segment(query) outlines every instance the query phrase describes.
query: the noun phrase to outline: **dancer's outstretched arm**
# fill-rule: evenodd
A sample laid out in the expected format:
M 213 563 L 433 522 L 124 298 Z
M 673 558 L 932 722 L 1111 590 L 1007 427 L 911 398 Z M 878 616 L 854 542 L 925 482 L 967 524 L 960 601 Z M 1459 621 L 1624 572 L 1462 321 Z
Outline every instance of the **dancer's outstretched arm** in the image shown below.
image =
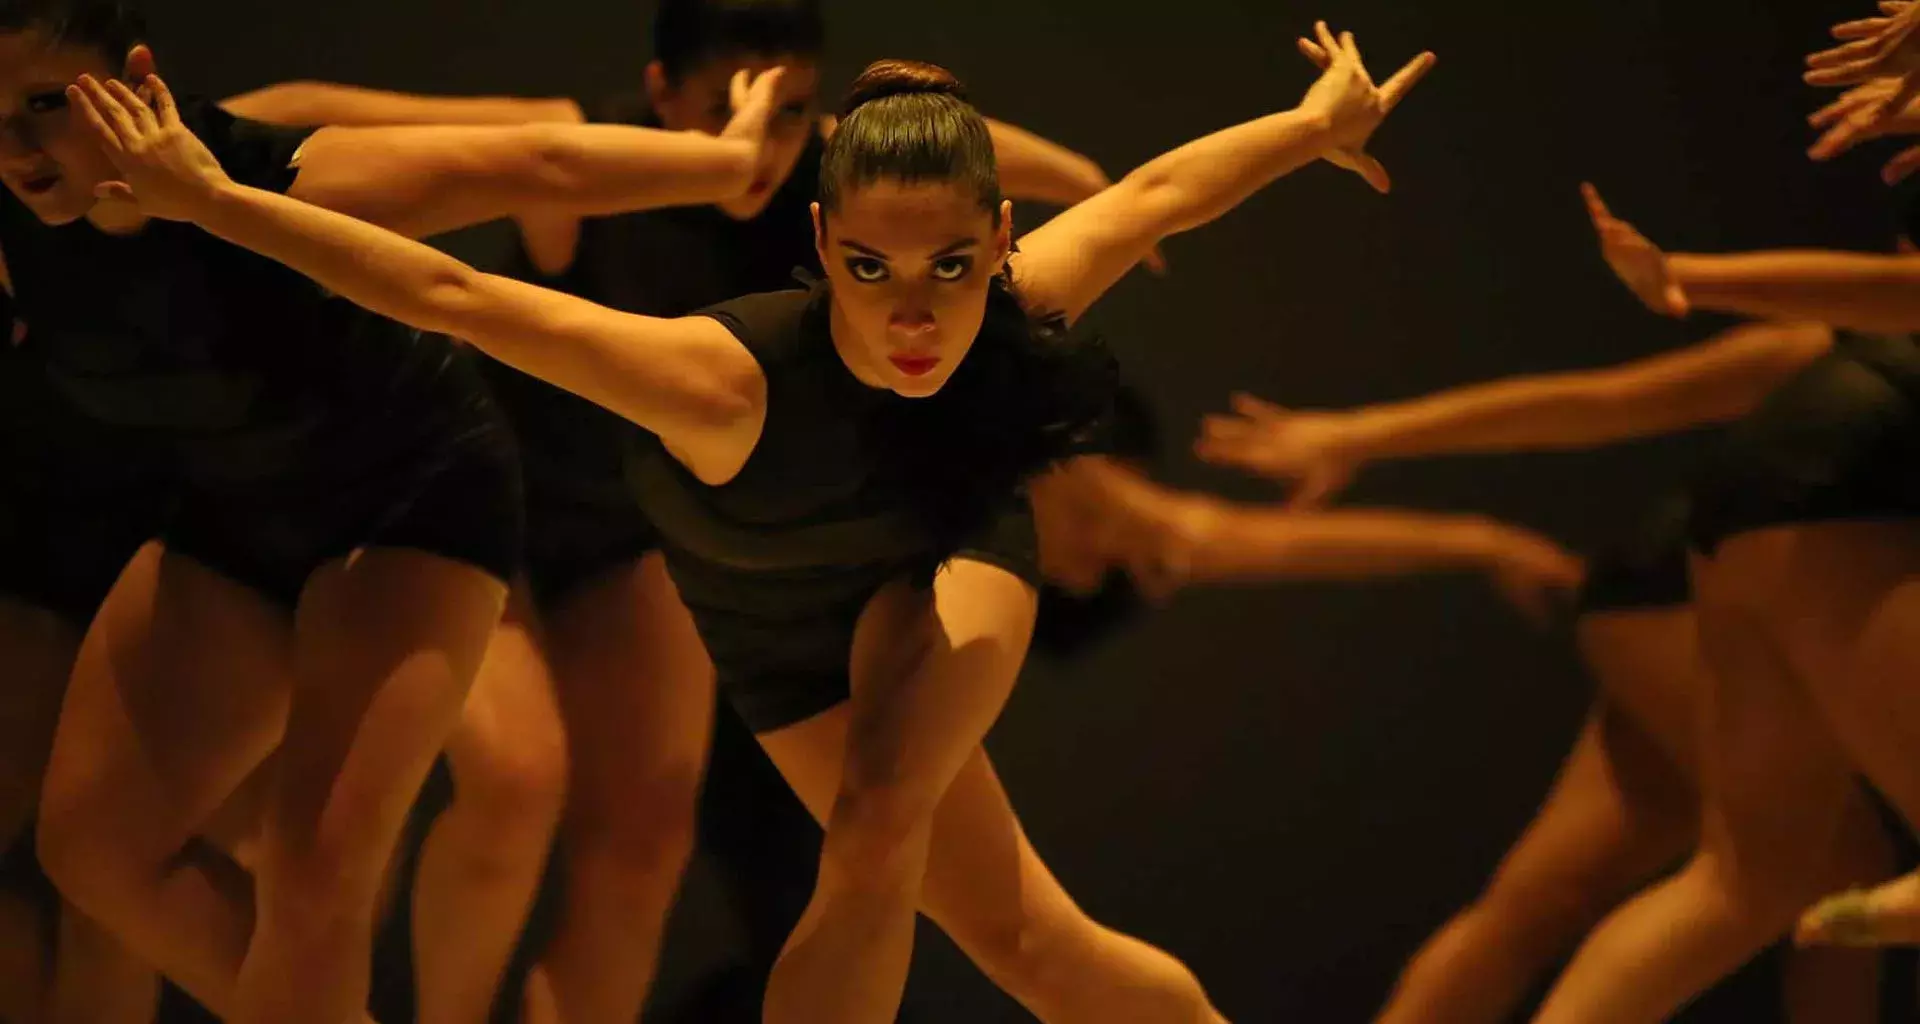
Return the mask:
M 499 125 L 543 122 L 580 123 L 586 120 L 577 103 L 571 99 L 494 96 L 450 96 L 406 93 L 314 80 L 301 80 L 273 84 L 222 100 L 220 105 L 235 115 L 264 123 L 293 126 L 371 127 L 413 125 Z
M 1369 462 L 1426 456 L 1588 448 L 1731 421 L 1745 414 L 1789 377 L 1830 349 L 1834 332 L 1822 324 L 1743 324 L 1688 348 L 1602 369 L 1522 376 L 1459 387 L 1419 398 L 1337 411 L 1292 411 L 1246 395 L 1235 396 L 1233 414 L 1207 417 L 1196 449 L 1203 460 L 1301 484 L 1303 498 L 1327 498 Z
M 269 124 L 310 127 L 477 126 L 527 125 L 540 123 L 579 124 L 587 120 L 578 102 L 573 99 L 416 94 L 304 79 L 276 84 L 226 99 L 220 105 L 236 115 Z M 995 145 L 1003 188 L 1009 197 L 1065 206 L 1087 199 L 1112 183 L 1104 171 L 1092 159 L 1022 128 L 988 118 L 987 123 Z M 822 130 L 830 133 L 835 120 L 822 118 Z
M 1479 516 L 1388 510 L 1294 511 L 1165 487 L 1127 464 L 1106 457 L 1079 458 L 1035 482 L 1033 492 L 1044 568 L 1064 586 L 1097 585 L 1113 562 L 1124 564 L 1146 591 L 1162 596 L 1188 584 L 1291 580 L 1353 580 L 1460 570 L 1485 573 L 1511 599 L 1529 613 L 1543 611 L 1548 595 L 1577 588 L 1585 572 L 1581 559 L 1536 533 Z
M 1434 56 L 1422 53 L 1382 86 L 1375 85 L 1362 62 L 1350 32 L 1336 40 L 1323 22 L 1316 27 L 1326 51 L 1336 55 L 1298 107 L 1204 136 L 1148 162 L 1115 184 L 1027 235 L 1012 263 L 1018 288 L 1030 308 L 1076 319 L 1162 239 L 1212 222 L 1275 180 L 1304 165 L 1337 152 L 1359 153 L 1390 111 L 1432 66 Z
M 104 84 L 86 76 L 68 92 L 125 180 L 102 187 L 137 203 L 149 216 L 192 222 L 218 237 L 287 265 L 349 301 L 414 327 L 461 337 L 502 361 L 596 402 L 657 433 L 698 474 L 715 465 L 720 476 L 730 476 L 751 449 L 764 417 L 765 379 L 751 355 L 723 326 L 707 318 L 659 319 L 620 313 L 571 296 L 476 270 L 456 259 L 379 227 L 286 196 L 235 184 L 182 122 L 165 83 L 152 77 L 153 109 L 117 80 Z
M 782 72 L 777 68 L 750 80 L 743 74 L 732 83 L 736 115 L 721 137 L 620 125 L 593 125 L 550 120 L 533 123 L 322 128 L 306 141 L 296 158 L 299 174 L 287 194 L 418 238 L 504 217 L 593 216 L 668 206 L 719 203 L 742 196 L 752 183 Z
M 1920 255 L 1798 250 L 1715 255 L 1665 253 L 1629 224 L 1614 217 L 1590 184 L 1584 191 L 1609 266 L 1649 309 L 1666 316 L 1683 317 L 1696 308 L 1770 319 L 1814 321 L 1857 330 L 1897 333 L 1920 331 Z

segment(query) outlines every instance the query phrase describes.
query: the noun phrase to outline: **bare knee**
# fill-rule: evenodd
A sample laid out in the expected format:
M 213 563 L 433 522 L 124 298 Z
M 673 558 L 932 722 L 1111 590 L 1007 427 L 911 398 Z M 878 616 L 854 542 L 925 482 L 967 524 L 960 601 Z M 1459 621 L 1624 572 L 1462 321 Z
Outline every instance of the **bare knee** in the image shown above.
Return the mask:
M 297 841 L 271 834 L 263 843 L 258 890 L 260 922 L 291 941 L 330 943 L 371 938 L 387 873 L 385 861 L 371 855 L 362 843 L 336 835 L 309 837 Z
M 564 735 L 560 729 L 469 729 L 462 727 L 463 734 L 448 749 L 455 794 L 448 813 L 464 822 L 467 828 L 488 837 L 487 847 L 492 849 L 537 847 L 545 850 L 567 800 L 568 768 Z
M 691 856 L 695 842 L 695 819 L 701 783 L 701 766 L 696 762 L 653 767 L 619 785 L 611 779 L 581 788 L 570 807 L 565 831 L 568 860 L 589 869 L 600 885 L 614 889 L 601 895 L 649 897 L 660 883 L 677 881 Z
M 1475 901 L 1454 919 L 1465 926 L 1483 925 L 1512 942 L 1551 956 L 1568 951 L 1624 899 L 1656 875 L 1646 867 L 1657 862 L 1658 857 L 1639 842 L 1615 847 L 1610 855 L 1598 856 L 1583 850 L 1578 860 L 1544 864 L 1538 850 L 1526 852 L 1520 847 L 1504 861 Z M 1637 837 L 1658 824 L 1644 821 L 1628 831 Z M 1675 860 L 1686 848 L 1684 840 L 1674 841 Z M 1664 836 L 1652 841 L 1656 848 L 1668 841 Z
M 931 833 L 937 800 L 900 779 L 880 784 L 861 783 L 850 775 L 834 805 L 823 849 L 823 872 L 831 872 L 838 884 L 855 889 L 891 889 L 919 886 Z
M 1071 903 L 1058 907 L 1036 908 L 1023 904 L 1010 916 L 970 922 L 965 928 L 963 945 L 968 956 L 1000 987 L 1017 997 L 1035 998 L 1057 991 L 1076 974 L 1074 965 L 1088 958 L 1075 952 L 1095 945 L 1103 928 Z

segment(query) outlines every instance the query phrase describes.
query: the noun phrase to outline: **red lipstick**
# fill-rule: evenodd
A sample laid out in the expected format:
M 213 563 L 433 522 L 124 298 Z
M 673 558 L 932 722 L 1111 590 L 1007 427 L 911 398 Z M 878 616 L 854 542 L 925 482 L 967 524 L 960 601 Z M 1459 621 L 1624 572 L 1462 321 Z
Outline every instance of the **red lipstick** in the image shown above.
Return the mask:
M 938 357 L 928 356 L 913 356 L 901 354 L 890 356 L 889 361 L 904 374 L 913 377 L 923 376 L 933 371 L 942 362 Z

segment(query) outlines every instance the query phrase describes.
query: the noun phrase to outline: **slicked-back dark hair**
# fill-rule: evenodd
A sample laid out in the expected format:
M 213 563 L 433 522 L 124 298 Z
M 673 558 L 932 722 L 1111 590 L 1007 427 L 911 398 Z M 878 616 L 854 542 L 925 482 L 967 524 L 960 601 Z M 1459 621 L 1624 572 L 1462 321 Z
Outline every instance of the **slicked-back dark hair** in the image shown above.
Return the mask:
M 1002 195 L 993 142 L 984 118 L 966 99 L 963 86 L 951 73 L 932 64 L 888 59 L 871 65 L 852 85 L 840 121 L 822 156 L 819 198 L 823 211 L 834 212 L 847 192 L 881 179 L 906 183 L 950 182 L 972 193 L 998 224 Z

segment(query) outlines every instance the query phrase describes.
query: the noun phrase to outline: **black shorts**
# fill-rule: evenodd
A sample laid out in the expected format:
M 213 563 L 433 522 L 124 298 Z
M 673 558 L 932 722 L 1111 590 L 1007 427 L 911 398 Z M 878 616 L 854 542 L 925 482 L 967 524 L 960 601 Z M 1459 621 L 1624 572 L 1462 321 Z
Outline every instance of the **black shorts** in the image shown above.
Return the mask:
M 177 509 L 162 535 L 169 551 L 185 555 L 291 609 L 315 569 L 366 547 L 410 549 L 463 563 L 508 583 L 520 567 L 524 532 L 524 500 L 518 451 L 506 420 L 471 355 L 443 338 L 419 336 L 404 367 L 365 391 L 313 408 L 303 432 L 265 430 L 228 434 L 220 447 L 187 448 Z
M 526 504 L 525 570 L 537 605 L 544 612 L 563 602 L 580 587 L 614 569 L 632 564 L 660 548 L 660 537 L 635 500 L 623 477 L 587 476 L 539 459 L 537 455 L 523 455 Z
M 1688 505 L 1684 499 L 1674 498 L 1660 503 L 1635 534 L 1593 556 L 1576 602 L 1577 614 L 1660 610 L 1688 605 L 1692 600 L 1687 541 Z
M 1728 537 L 1770 527 L 1837 521 L 1897 521 L 1920 517 L 1920 351 L 1911 339 L 1850 336 L 1843 337 L 1834 351 L 1796 375 L 1745 419 L 1731 427 L 1694 482 L 1689 532 L 1692 545 L 1709 555 Z
M 1068 662 L 1078 659 L 1137 623 L 1150 606 L 1135 585 L 1132 576 L 1121 570 L 1109 574 L 1095 592 L 1078 595 L 1048 583 L 1039 592 L 1038 612 L 1030 648 L 1031 654 L 1058 662 Z
M 56 614 L 83 628 L 89 624 L 122 571 L 141 545 L 159 535 L 169 507 L 164 493 L 158 488 L 124 493 L 98 500 L 20 492 L 0 494 L 0 592 Z
M 850 664 L 856 627 L 869 602 L 883 587 L 899 579 L 918 585 L 926 583 L 908 566 L 879 566 L 787 574 L 735 573 L 667 547 L 667 565 L 694 618 L 717 671 L 722 694 L 753 733 L 764 734 L 807 721 L 851 699 Z M 1031 540 L 1018 537 L 1019 524 L 1010 518 L 978 547 L 961 551 L 954 557 L 997 566 L 1038 587 L 1037 559 Z
M 626 458 L 640 428 L 593 403 L 494 360 L 482 359 L 479 363 L 518 443 L 525 484 L 526 530 L 524 567 L 538 607 L 546 611 L 567 598 L 575 589 L 610 570 L 633 563 L 661 547 L 658 533 L 640 508 L 625 474 Z
M 524 523 L 519 468 L 509 434 L 503 424 L 403 466 L 354 480 L 327 482 L 306 477 L 248 490 L 185 488 L 177 513 L 161 535 L 169 551 L 189 557 L 291 609 L 315 569 L 364 547 L 402 548 L 428 553 L 475 567 L 504 582 L 512 580 L 519 563 Z

